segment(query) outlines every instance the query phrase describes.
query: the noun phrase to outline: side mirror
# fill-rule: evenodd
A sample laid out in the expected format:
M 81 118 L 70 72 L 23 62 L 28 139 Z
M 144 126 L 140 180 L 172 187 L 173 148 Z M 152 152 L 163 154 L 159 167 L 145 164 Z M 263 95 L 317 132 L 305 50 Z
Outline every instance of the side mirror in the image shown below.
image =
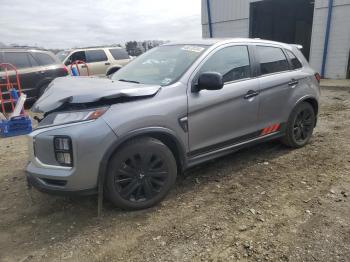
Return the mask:
M 221 74 L 216 72 L 203 72 L 205 73 L 201 73 L 198 79 L 198 83 L 197 84 L 193 86 L 192 91 L 194 92 L 198 92 L 201 90 L 218 90 L 222 89 L 224 85 L 223 78 Z

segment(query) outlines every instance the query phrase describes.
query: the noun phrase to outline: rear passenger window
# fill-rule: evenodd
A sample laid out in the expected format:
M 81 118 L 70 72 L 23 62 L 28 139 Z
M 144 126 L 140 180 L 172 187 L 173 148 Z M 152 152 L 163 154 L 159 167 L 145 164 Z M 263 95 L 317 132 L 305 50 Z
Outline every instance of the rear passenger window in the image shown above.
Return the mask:
M 250 63 L 249 57 L 248 50 L 247 46 L 230 46 L 222 49 L 213 54 L 204 64 L 200 70 L 198 75 L 205 72 L 217 72 L 222 74 L 224 82 L 229 82 L 241 79 L 248 78 L 251 76 Z
M 80 61 L 86 62 L 86 58 L 85 53 L 84 51 L 78 51 L 76 52 L 75 52 L 69 57 L 65 63 L 67 65 L 69 65 L 74 62 L 79 60 Z
M 28 53 L 28 57 L 32 67 L 40 66 L 39 65 L 39 64 L 30 53 Z
M 129 59 L 129 56 L 127 52 L 123 49 L 109 49 L 110 52 L 115 60 L 118 60 Z
M 293 70 L 297 69 L 302 68 L 302 64 L 301 63 L 298 59 L 291 51 L 287 50 L 286 51 L 287 55 L 289 58 L 291 62 L 292 68 Z
M 33 53 L 33 54 L 38 61 L 41 66 L 49 65 L 54 64 L 56 64 L 55 60 L 50 56 L 48 54 L 42 53 Z
M 86 62 L 89 63 L 94 62 L 107 61 L 107 57 L 104 51 L 102 50 L 89 50 L 85 52 L 86 54 Z
M 8 63 L 13 65 L 17 68 L 26 68 L 31 67 L 31 63 L 30 63 L 28 55 L 26 52 L 4 52 L 3 55 L 3 59 L 5 63 Z
M 257 46 L 257 50 L 260 61 L 260 71 L 262 75 L 285 71 L 289 70 L 289 65 L 287 60 L 281 48 L 262 46 Z

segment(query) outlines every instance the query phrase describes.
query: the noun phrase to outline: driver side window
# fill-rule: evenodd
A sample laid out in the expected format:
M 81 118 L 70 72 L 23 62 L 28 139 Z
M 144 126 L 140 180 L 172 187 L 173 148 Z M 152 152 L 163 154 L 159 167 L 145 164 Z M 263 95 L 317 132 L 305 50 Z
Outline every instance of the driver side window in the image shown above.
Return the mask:
M 220 73 L 223 77 L 224 83 L 234 81 L 251 77 L 251 72 L 248 48 L 247 46 L 232 46 L 221 49 L 215 53 L 203 64 L 202 68 L 198 71 L 197 78 L 201 73 L 208 72 L 216 72 Z

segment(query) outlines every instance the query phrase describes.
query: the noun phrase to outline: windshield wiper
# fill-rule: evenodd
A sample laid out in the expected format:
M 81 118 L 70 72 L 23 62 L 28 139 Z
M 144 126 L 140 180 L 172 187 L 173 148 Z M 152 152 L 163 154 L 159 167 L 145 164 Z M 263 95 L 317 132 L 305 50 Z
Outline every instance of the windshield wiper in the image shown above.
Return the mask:
M 117 80 L 119 81 L 126 82 L 140 84 L 140 82 L 132 80 L 120 79 Z

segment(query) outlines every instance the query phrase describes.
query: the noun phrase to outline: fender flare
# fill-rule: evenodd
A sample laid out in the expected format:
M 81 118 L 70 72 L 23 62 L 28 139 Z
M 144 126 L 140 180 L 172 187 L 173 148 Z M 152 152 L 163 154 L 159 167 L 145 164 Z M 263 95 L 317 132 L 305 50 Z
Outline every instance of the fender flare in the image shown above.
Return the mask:
M 315 127 L 317 124 L 319 108 L 319 102 L 317 98 L 311 95 L 305 95 L 297 100 L 294 105 L 292 109 L 289 113 L 289 116 L 297 106 L 301 103 L 307 101 L 305 102 L 311 101 L 311 104 L 315 111 L 315 118 L 316 116 Z
M 98 184 L 101 180 L 104 184 L 104 179 L 106 175 L 110 158 L 111 158 L 118 148 L 131 139 L 142 136 L 148 136 L 157 138 L 157 135 L 161 135 L 166 136 L 172 139 L 176 143 L 176 147 L 178 151 L 178 156 L 173 156 L 180 161 L 181 167 L 182 172 L 186 168 L 187 164 L 186 153 L 185 147 L 177 135 L 173 130 L 163 127 L 144 127 L 146 128 L 141 128 L 128 133 L 122 137 L 118 137 L 116 141 L 112 144 L 110 146 L 104 154 L 100 163 L 98 177 Z
M 297 100 L 293 107 L 293 109 L 301 103 L 305 101 L 312 101 L 316 103 L 315 105 L 317 106 L 316 110 L 315 111 L 316 116 L 318 113 L 319 106 L 319 102 L 317 98 L 313 96 L 309 95 L 306 95 L 302 97 Z M 315 106 L 313 105 L 312 105 L 313 107 Z

